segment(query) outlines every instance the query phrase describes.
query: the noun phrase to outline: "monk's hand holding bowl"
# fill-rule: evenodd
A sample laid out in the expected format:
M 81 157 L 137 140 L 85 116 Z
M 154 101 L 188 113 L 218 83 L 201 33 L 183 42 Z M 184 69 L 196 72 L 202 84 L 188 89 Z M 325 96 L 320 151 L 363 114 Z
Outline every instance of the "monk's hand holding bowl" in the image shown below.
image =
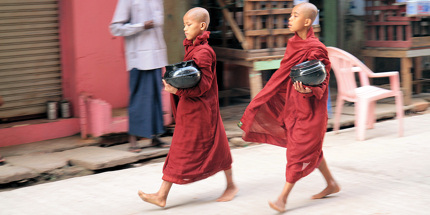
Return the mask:
M 174 87 L 169 84 L 163 79 L 164 80 L 162 80 L 165 87 L 165 91 L 170 92 L 168 93 L 177 94 L 175 93 L 179 90 L 178 89 Z
M 308 87 L 303 86 L 302 82 L 296 81 L 293 85 L 296 90 L 301 93 L 306 93 L 304 94 L 310 93 L 313 91 Z

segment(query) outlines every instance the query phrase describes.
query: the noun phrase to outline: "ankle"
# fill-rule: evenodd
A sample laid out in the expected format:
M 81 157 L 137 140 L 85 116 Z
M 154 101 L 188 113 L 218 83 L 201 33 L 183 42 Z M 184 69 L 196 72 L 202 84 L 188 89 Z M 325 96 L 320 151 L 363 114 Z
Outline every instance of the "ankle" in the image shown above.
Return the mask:
M 278 200 L 278 202 L 285 204 L 286 204 L 287 200 L 287 198 L 283 197 L 279 197 Z
M 336 187 L 337 186 L 337 182 L 334 180 L 330 180 L 327 184 L 327 186 L 332 187 Z
M 236 185 L 232 182 L 233 183 L 228 183 L 226 187 L 228 189 L 236 188 Z
M 167 194 L 165 193 L 158 192 L 154 195 L 156 195 L 158 199 L 162 200 L 166 200 L 167 198 Z

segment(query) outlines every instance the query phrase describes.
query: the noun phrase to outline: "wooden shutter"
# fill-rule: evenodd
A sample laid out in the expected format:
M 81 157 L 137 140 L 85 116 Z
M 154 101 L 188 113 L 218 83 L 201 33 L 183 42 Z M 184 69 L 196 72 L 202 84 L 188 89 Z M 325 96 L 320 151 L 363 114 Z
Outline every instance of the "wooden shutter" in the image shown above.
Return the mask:
M 46 113 L 46 102 L 53 100 L 60 100 L 62 95 L 61 86 L 61 74 L 59 40 L 58 29 L 59 25 L 58 18 L 58 0 L 0 0 L 0 93 L 5 103 L 0 109 L 0 120 L 5 121 L 9 118 L 13 118 Z

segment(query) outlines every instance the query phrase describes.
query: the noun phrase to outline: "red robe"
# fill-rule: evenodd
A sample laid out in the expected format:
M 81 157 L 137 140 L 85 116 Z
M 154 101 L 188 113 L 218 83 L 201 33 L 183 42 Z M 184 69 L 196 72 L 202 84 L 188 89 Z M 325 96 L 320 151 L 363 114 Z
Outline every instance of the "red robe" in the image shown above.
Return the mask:
M 325 46 L 316 38 L 312 28 L 308 32 L 306 40 L 301 39 L 297 34 L 289 39 L 284 57 L 278 70 L 274 73 L 269 81 L 263 89 L 256 96 L 251 102 L 245 111 L 240 123 L 241 129 L 244 130 L 243 139 L 252 142 L 256 142 L 267 143 L 287 148 L 287 156 L 286 179 L 288 182 L 293 183 L 312 172 L 319 164 L 323 157 L 322 146 L 323 140 L 326 130 L 328 117 L 327 112 L 328 87 L 329 73 L 324 81 L 321 85 L 314 87 L 310 87 L 313 93 L 305 94 L 300 93 L 294 89 L 292 80 L 289 76 L 293 66 L 305 61 L 317 59 L 323 62 L 328 73 L 330 70 L 330 63 Z
M 216 76 L 216 57 L 215 53 L 208 43 L 209 32 L 204 32 L 202 36 L 198 36 L 194 44 L 189 40 L 184 39 L 185 53 L 184 61 L 194 60 L 202 73 L 201 80 L 198 85 L 192 88 L 184 89 L 179 89 L 175 96 L 175 100 L 172 104 L 176 124 L 170 149 L 163 168 L 163 180 L 178 184 L 184 184 L 193 182 L 204 179 L 220 171 L 230 169 L 232 162 L 229 144 L 221 118 L 219 106 L 218 93 L 218 88 Z

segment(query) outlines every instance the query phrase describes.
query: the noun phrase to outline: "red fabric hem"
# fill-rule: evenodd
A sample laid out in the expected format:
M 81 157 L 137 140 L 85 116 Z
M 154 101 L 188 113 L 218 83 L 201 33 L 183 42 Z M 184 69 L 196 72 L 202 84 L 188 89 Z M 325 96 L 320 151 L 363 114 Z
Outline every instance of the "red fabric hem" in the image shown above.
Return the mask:
M 322 152 L 320 157 L 319 155 L 319 159 L 316 162 L 312 167 L 307 168 L 296 175 L 296 177 L 293 175 L 288 174 L 288 172 L 286 174 L 286 181 L 289 183 L 295 183 L 300 180 L 300 179 L 305 177 L 311 173 L 316 169 L 317 169 L 322 161 L 323 157 L 323 153 Z M 288 170 L 288 168 L 287 167 L 287 172 Z
M 184 180 L 178 177 L 166 175 L 167 174 L 163 174 L 162 180 L 177 184 L 187 184 L 202 180 L 214 175 L 215 174 L 221 171 L 223 171 L 231 169 L 232 167 L 230 164 L 228 168 L 220 168 L 209 173 L 205 174 L 200 174 L 193 177 L 189 177 L 192 178 L 188 180 Z

